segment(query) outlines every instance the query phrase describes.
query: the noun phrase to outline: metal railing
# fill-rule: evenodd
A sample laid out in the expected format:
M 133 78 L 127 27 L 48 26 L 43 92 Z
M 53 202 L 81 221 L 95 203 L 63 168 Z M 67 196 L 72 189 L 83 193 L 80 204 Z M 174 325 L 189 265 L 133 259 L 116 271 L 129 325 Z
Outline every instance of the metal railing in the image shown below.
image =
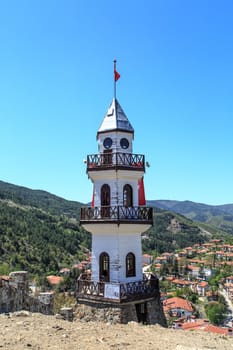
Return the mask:
M 158 280 L 152 280 L 144 279 L 140 281 L 125 283 L 96 282 L 94 281 L 82 279 L 82 274 L 77 282 L 76 293 L 77 297 L 83 297 L 92 299 L 95 298 L 104 299 L 104 298 L 108 299 L 113 299 L 120 302 L 123 301 L 136 300 L 137 298 L 141 298 L 146 297 L 144 298 L 155 296 L 159 291 L 159 287 Z M 112 298 L 110 294 L 106 292 L 106 286 L 109 290 L 109 285 L 112 290 L 117 290 L 118 292 L 114 294 Z
M 89 155 L 87 157 L 87 171 L 97 170 L 111 168 L 128 168 L 136 170 L 145 170 L 145 159 L 144 155 L 138 154 L 124 153 L 120 153 L 116 152 L 118 153 L 105 153 Z
M 99 207 L 81 207 L 80 223 L 93 221 L 96 222 L 110 221 L 115 222 L 130 222 L 139 223 L 137 222 L 144 223 L 153 224 L 153 207 L 134 207 L 116 206 L 110 207 L 112 206 L 103 206 Z

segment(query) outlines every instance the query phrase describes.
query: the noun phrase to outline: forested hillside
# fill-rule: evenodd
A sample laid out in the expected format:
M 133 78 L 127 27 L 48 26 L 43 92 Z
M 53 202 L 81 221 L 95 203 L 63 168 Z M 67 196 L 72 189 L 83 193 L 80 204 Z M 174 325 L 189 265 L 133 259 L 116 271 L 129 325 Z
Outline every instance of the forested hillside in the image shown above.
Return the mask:
M 154 208 L 154 226 L 147 232 L 143 236 L 143 248 L 144 252 L 150 252 L 157 251 L 158 253 L 167 252 L 171 252 L 181 248 L 187 247 L 192 245 L 196 243 L 202 243 L 209 240 L 213 235 L 207 231 L 208 230 L 204 231 L 193 222 L 181 215 L 167 211 L 156 208 Z
M 90 234 L 80 227 L 78 220 L 81 203 L 68 201 L 47 192 L 38 190 L 32 190 L 0 181 L 0 275 L 5 274 L 13 270 L 27 270 L 34 275 L 57 273 L 61 267 L 69 266 L 83 259 L 83 253 L 87 247 L 89 250 L 91 246 L 91 238 Z M 149 253 L 160 253 L 166 251 L 171 251 L 209 240 L 211 238 L 226 234 L 217 227 L 206 224 L 196 223 L 179 214 L 166 210 L 154 208 L 154 226 L 147 232 L 143 236 L 143 251 Z
M 57 273 L 62 266 L 68 266 L 82 259 L 84 247 L 90 248 L 90 234 L 84 231 L 78 224 L 79 213 L 81 204 L 77 202 L 68 201 L 44 191 L 34 190 L 0 181 L 0 274 L 10 271 L 20 269 L 24 269 L 29 271 L 33 274 L 40 274 Z

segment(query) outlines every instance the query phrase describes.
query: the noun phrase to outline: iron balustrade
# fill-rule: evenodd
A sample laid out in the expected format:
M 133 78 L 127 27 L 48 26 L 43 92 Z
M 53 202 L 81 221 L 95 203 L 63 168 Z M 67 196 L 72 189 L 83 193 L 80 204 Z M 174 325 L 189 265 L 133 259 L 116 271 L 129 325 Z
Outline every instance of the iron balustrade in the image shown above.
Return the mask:
M 138 298 L 155 296 L 155 294 L 159 293 L 159 285 L 157 280 L 150 280 L 145 278 L 141 281 L 125 283 L 98 282 L 84 279 L 83 280 L 81 274 L 77 282 L 76 293 L 77 297 L 83 298 L 99 298 L 103 299 L 105 298 L 109 298 L 109 296 L 105 294 L 105 285 L 111 285 L 119 290 L 119 294 L 117 298 L 113 298 L 117 301 L 125 301 L 134 300 Z
M 153 224 L 153 207 L 146 207 L 140 206 L 136 207 L 114 206 L 113 207 L 109 206 L 102 206 L 100 207 L 82 207 L 81 210 L 80 221 L 81 223 L 93 221 L 97 223 L 105 221 L 120 222 L 129 222 L 138 223 L 138 222 L 142 223 Z
M 87 157 L 87 171 L 116 168 L 128 168 L 136 170 L 141 170 L 145 171 L 145 159 L 144 155 L 139 154 L 123 153 L 112 153 L 108 152 L 110 153 L 105 153 L 89 155 Z

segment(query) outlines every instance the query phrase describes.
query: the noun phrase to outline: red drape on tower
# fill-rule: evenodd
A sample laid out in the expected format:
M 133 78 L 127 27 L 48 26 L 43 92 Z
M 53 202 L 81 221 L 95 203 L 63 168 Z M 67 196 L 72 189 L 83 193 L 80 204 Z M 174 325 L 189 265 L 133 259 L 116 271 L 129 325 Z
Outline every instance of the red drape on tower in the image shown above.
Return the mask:
M 94 207 L 94 190 L 93 188 L 92 200 L 91 205 L 93 209 Z
M 145 192 L 144 187 L 144 183 L 143 176 L 142 178 L 138 180 L 138 205 L 140 206 L 144 206 L 146 205 Z

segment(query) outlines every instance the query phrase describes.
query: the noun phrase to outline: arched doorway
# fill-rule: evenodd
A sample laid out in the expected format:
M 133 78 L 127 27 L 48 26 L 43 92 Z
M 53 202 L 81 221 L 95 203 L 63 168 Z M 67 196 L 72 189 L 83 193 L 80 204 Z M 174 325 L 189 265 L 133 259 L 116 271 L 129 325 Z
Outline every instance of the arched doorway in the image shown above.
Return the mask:
M 106 184 L 104 184 L 101 188 L 101 216 L 104 217 L 109 217 L 110 215 L 110 197 L 111 195 L 110 190 L 110 186 Z
M 99 280 L 103 282 L 109 282 L 110 280 L 109 262 L 110 261 L 109 256 L 106 252 L 102 252 L 99 257 Z

